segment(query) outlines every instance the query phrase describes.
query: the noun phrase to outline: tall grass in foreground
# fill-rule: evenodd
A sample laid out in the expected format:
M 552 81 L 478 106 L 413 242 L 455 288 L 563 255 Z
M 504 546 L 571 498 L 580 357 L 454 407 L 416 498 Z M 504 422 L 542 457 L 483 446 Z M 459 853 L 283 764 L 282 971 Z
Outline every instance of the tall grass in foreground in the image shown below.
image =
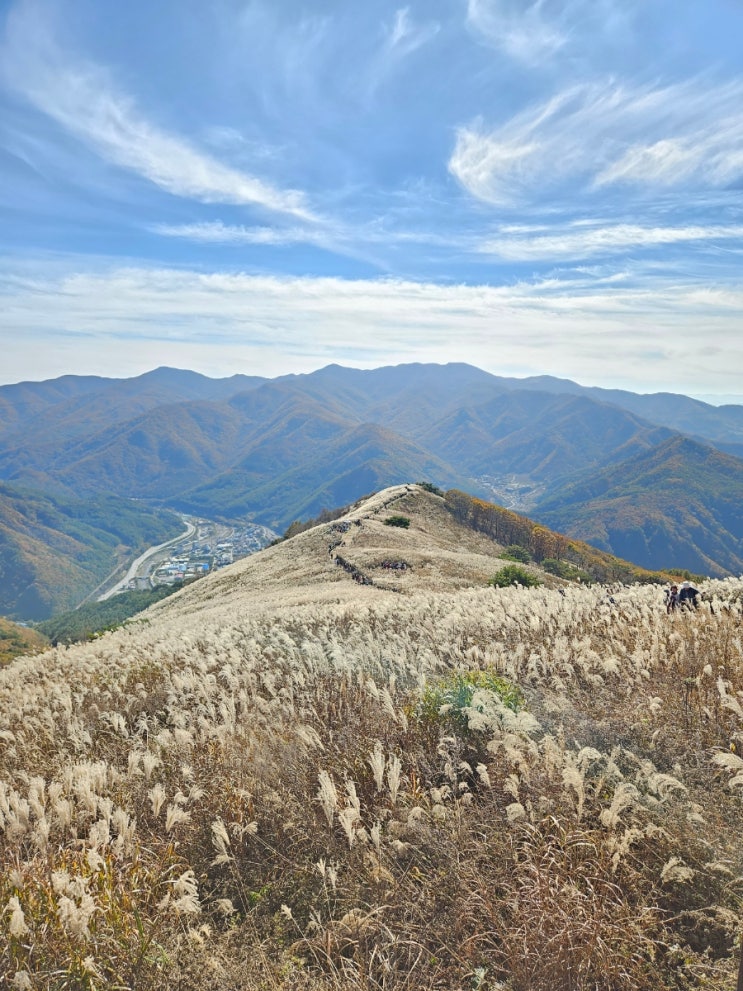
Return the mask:
M 0 985 L 20 989 L 400 989 L 466 988 L 553 991 L 732 988 L 743 885 L 743 844 L 740 835 L 743 753 L 743 641 L 739 606 L 743 581 L 709 582 L 700 611 L 667 617 L 656 588 L 510 589 L 372 599 L 360 588 L 357 603 L 275 607 L 248 618 L 230 603 L 200 611 L 162 612 L 95 642 L 20 661 L 0 673 Z

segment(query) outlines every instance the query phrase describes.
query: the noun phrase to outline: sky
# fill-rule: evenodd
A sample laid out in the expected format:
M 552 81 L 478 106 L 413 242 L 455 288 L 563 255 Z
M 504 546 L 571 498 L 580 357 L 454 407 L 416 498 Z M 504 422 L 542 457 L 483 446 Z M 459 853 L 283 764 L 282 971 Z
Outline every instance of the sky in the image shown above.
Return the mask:
M 743 402 L 743 0 L 415 0 L 404 5 L 386 0 L 129 0 L 124 4 L 85 0 L 0 0 L 0 384 L 74 373 L 129 377 L 164 364 L 218 377 L 239 373 L 271 377 L 311 371 L 331 363 L 366 369 L 409 362 L 467 362 L 501 376 L 555 375 L 589 385 Z

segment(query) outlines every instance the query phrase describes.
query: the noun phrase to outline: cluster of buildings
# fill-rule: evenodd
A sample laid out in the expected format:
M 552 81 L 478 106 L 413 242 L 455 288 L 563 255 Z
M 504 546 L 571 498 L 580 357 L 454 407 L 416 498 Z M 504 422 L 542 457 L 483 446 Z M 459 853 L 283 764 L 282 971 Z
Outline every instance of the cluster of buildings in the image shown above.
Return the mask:
M 196 528 L 192 536 L 179 543 L 170 546 L 163 554 L 150 558 L 148 572 L 132 579 L 128 584 L 128 589 L 142 589 L 165 585 L 178 584 L 201 577 L 211 571 L 228 565 L 263 548 L 277 536 L 273 531 L 260 525 L 249 523 L 229 525 L 203 520 L 193 520 Z

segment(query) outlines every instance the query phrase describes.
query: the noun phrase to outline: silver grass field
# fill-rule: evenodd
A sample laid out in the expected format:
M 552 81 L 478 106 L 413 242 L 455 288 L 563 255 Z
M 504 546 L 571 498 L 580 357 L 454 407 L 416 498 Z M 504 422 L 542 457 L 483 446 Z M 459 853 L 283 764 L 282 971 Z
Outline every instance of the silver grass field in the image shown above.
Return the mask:
M 414 486 L 398 486 L 356 504 L 343 528 L 325 523 L 204 579 L 95 641 L 16 660 L 0 673 L 0 986 L 12 989 L 508 989 L 519 991 L 734 988 L 739 956 L 743 884 L 743 691 L 742 580 L 707 581 L 698 611 L 666 615 L 659 585 L 486 587 L 499 565 L 497 545 L 449 520 L 439 498 Z M 374 581 L 364 586 L 334 562 L 337 552 Z M 408 531 L 383 525 L 391 511 L 411 517 Z M 379 563 L 392 555 L 409 563 L 406 571 L 392 574 Z

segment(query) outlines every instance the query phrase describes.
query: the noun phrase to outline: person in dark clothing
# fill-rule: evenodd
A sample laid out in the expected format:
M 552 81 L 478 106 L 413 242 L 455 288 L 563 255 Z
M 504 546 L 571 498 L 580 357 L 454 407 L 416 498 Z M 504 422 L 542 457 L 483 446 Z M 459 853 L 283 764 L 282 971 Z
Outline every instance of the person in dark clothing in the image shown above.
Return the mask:
M 668 614 L 672 613 L 678 606 L 678 595 L 679 593 L 677 585 L 673 584 L 670 588 L 666 589 L 665 596 L 666 610 Z
M 684 581 L 678 593 L 678 603 L 680 608 L 695 609 L 698 607 L 699 593 L 697 589 L 692 586 L 690 582 Z

